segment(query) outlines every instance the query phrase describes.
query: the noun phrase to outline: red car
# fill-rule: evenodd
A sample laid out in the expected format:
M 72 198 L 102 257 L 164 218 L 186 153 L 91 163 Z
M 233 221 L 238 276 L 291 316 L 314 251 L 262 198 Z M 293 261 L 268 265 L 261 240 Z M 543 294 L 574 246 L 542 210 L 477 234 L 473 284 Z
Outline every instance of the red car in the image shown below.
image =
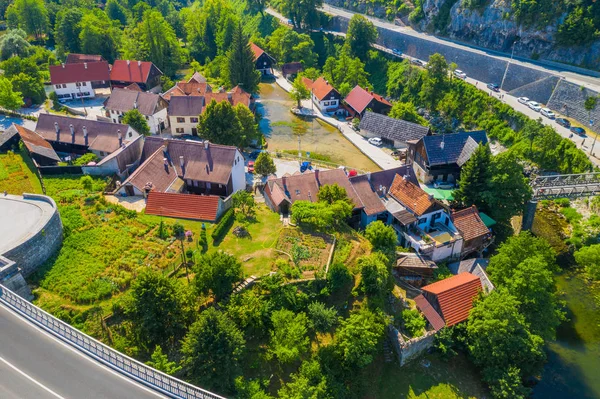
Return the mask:
M 248 173 L 254 173 L 254 166 L 255 162 L 253 161 L 249 161 L 247 167 Z

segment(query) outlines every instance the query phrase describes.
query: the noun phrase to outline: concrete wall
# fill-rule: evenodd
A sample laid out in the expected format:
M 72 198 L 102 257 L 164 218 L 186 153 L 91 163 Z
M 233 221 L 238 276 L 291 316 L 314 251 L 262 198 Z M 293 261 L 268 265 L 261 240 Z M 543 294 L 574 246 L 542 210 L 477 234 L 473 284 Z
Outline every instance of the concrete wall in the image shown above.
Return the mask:
M 600 95 L 598 92 L 585 88 L 583 89 L 576 84 L 561 80 L 558 84 L 547 104 L 548 108 L 568 117 L 575 119 L 586 126 L 586 130 L 590 130 L 589 122 L 590 116 L 594 123 L 592 130 L 600 134 L 600 104 L 589 114 L 584 105 L 586 98 Z
M 234 163 L 232 166 L 231 174 L 233 194 L 234 193 L 241 190 L 245 190 L 246 186 L 245 168 L 243 155 L 237 150 Z
M 543 79 L 533 82 L 510 91 L 509 94 L 515 97 L 526 97 L 532 100 L 543 104 L 547 104 L 551 97 L 560 79 L 556 76 L 550 76 Z
M 77 99 L 84 98 L 90 98 L 95 97 L 95 92 L 90 81 L 85 82 L 81 82 L 82 87 L 79 87 L 74 83 L 61 84 L 53 85 L 54 90 L 61 100 Z M 81 96 L 77 95 L 81 93 Z M 86 96 L 85 93 L 89 93 Z
M 27 300 L 33 299 L 32 293 L 23 276 L 17 267 L 16 263 L 0 255 L 0 284 L 5 287 L 16 293 L 23 298 Z
M 23 194 L 24 199 L 30 199 L 44 201 L 52 205 L 54 212 L 43 228 L 38 231 L 25 242 L 10 250 L 2 255 L 15 262 L 25 277 L 32 273 L 58 251 L 62 243 L 63 235 L 63 227 L 58 210 L 54 201 L 49 197 L 41 195 L 29 194 Z
M 433 346 L 436 331 L 429 331 L 424 335 L 420 337 L 411 339 L 407 341 L 403 338 L 399 331 L 393 326 L 389 324 L 388 329 L 388 334 L 389 336 L 397 356 L 400 366 L 403 366 L 412 360 L 424 354 L 427 350 Z

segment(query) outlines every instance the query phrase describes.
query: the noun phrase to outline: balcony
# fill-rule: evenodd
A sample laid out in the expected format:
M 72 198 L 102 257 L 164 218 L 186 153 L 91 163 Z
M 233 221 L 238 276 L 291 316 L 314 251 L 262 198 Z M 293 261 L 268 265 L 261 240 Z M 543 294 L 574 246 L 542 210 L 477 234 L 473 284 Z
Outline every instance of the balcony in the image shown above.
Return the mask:
M 411 227 L 406 231 L 402 231 L 398 230 L 408 242 L 411 247 L 424 256 L 434 260 L 438 260 L 449 257 L 442 254 L 441 250 L 448 247 L 448 245 L 453 243 L 463 238 L 457 232 L 440 223 L 436 223 L 427 231 L 415 226 Z M 456 255 L 453 250 L 450 256 L 460 256 L 460 252 Z

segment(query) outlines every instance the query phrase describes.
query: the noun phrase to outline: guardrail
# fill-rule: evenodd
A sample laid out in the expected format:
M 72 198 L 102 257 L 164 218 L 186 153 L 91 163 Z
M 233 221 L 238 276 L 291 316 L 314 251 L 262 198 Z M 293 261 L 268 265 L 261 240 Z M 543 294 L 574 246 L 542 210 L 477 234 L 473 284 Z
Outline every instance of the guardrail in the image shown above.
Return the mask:
M 195 399 L 226 399 L 220 396 L 197 387 L 154 369 L 113 349 L 90 337 L 32 304 L 6 288 L 0 285 L 0 302 L 35 324 L 89 356 L 132 379 L 172 398 Z

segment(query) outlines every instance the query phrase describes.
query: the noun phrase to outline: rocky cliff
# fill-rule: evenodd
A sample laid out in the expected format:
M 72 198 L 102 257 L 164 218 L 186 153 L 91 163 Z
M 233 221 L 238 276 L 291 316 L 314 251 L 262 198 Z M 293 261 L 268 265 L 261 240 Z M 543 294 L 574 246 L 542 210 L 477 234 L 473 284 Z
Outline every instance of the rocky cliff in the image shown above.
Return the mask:
M 472 10 L 465 7 L 462 0 L 423 0 L 422 8 L 424 16 L 418 23 L 411 23 L 406 16 L 399 18 L 398 22 L 411 26 L 415 29 L 432 33 L 458 41 L 494 50 L 510 53 L 514 49 L 515 56 L 537 59 L 542 59 L 581 66 L 589 69 L 600 70 L 600 39 L 585 46 L 559 46 L 556 41 L 557 26 L 564 16 L 558 18 L 555 23 L 542 30 L 520 26 L 512 16 L 509 0 L 491 0 L 482 9 Z M 324 0 L 329 4 L 354 10 L 381 18 L 393 19 L 394 15 L 384 3 L 375 3 L 364 0 L 355 1 L 345 0 Z

